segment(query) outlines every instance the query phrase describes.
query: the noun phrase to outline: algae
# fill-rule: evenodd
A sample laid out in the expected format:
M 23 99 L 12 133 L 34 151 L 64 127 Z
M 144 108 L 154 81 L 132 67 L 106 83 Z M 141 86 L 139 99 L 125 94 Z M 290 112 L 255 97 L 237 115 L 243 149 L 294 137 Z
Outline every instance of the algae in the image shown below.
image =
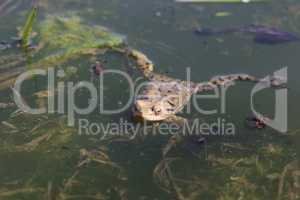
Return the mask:
M 13 75 L 0 82 L 0 89 L 5 89 L 12 86 L 16 77 L 27 69 L 46 68 L 59 66 L 67 69 L 69 75 L 76 73 L 74 69 L 70 70 L 64 65 L 73 60 L 79 59 L 83 56 L 93 56 L 105 53 L 107 49 L 122 48 L 125 43 L 125 37 L 115 33 L 104 27 L 97 25 L 88 25 L 82 21 L 82 19 L 76 16 L 72 15 L 68 17 L 56 16 L 52 16 L 48 15 L 45 20 L 38 22 L 36 30 L 38 36 L 34 42 L 37 43 L 37 47 L 28 52 L 28 51 L 18 54 L 13 53 L 0 56 L 1 69 L 6 71 L 7 76 Z M 30 13 L 27 21 L 21 33 L 23 43 L 28 46 L 34 20 L 37 12 L 35 6 Z M 22 67 L 26 64 L 26 68 Z M 17 70 L 17 74 L 13 72 Z
M 39 38 L 40 42 L 44 47 L 38 53 L 38 55 L 46 55 L 43 56 L 32 64 L 31 67 L 54 67 L 76 58 L 78 58 L 83 55 L 94 55 L 98 53 L 103 53 L 102 49 L 110 49 L 122 46 L 125 40 L 123 36 L 116 34 L 103 27 L 96 25 L 92 26 L 84 24 L 80 18 L 75 16 L 68 17 L 52 16 L 48 16 L 42 23 L 41 21 L 39 28 L 40 32 L 40 36 Z

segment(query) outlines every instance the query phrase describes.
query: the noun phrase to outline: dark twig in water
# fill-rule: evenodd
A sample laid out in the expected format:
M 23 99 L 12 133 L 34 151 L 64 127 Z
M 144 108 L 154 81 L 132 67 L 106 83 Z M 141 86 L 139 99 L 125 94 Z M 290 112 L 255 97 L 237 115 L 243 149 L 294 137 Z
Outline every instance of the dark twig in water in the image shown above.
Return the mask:
M 186 199 L 182 194 L 180 190 L 180 189 L 176 183 L 175 178 L 172 173 L 170 166 L 170 162 L 171 164 L 177 158 L 170 158 L 166 157 L 169 151 L 177 144 L 178 140 L 180 140 L 179 136 L 177 137 L 172 137 L 164 148 L 163 147 L 162 153 L 162 157 L 163 157 L 161 161 L 156 167 L 154 171 L 154 177 L 158 179 L 158 181 L 164 185 L 166 187 L 162 187 L 162 189 L 170 193 L 170 192 L 174 192 L 177 200 L 182 200 Z M 168 189 L 166 188 L 170 188 L 170 190 Z

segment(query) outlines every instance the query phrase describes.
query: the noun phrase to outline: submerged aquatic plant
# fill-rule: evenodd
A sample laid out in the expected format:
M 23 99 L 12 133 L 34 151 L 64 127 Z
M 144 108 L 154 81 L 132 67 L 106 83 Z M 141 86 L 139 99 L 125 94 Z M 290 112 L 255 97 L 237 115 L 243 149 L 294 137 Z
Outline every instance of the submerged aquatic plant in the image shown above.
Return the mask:
M 82 55 L 93 55 L 101 52 L 102 54 L 104 49 L 111 49 L 116 47 L 120 47 L 124 42 L 124 37 L 118 34 L 116 34 L 101 26 L 91 26 L 83 24 L 81 19 L 75 16 L 67 17 L 52 16 L 48 16 L 46 20 L 40 23 L 39 30 L 40 28 L 40 43 L 43 47 L 39 53 L 41 55 L 40 59 L 32 64 L 33 67 L 52 67 L 66 62 L 72 59 L 77 58 Z
M 58 16 L 48 16 L 45 20 L 40 22 L 37 26 L 37 32 L 39 36 L 36 41 L 38 45 L 35 51 L 29 52 L 30 54 L 30 62 L 27 62 L 27 68 L 44 68 L 60 66 L 72 60 L 78 59 L 85 55 L 90 55 L 103 54 L 108 49 L 121 48 L 125 42 L 125 37 L 121 35 L 114 33 L 106 28 L 98 25 L 87 25 L 77 16 L 64 17 Z M 25 47 L 28 46 L 32 30 L 33 23 L 37 13 L 37 9 L 35 6 L 29 15 L 26 23 L 21 33 L 22 43 Z M 13 63 L 2 63 L 3 68 L 7 69 L 19 67 L 24 61 L 23 56 L 19 59 L 14 55 L 10 55 L 14 61 Z M 23 72 L 25 67 L 14 76 L 4 82 L 0 80 L 0 89 L 6 89 L 12 85 L 17 75 Z M 3 59 L 0 56 L 0 62 L 8 56 L 6 54 Z M 22 61 L 17 63 L 16 64 L 17 59 Z M 7 71 L 8 75 L 11 71 Z
M 64 145 L 71 141 L 73 135 L 75 131 L 74 129 L 67 127 L 66 123 L 64 118 L 55 116 L 41 115 L 33 116 L 35 115 L 28 115 L 22 112 L 16 116 L 11 118 L 0 125 L 0 127 L 3 131 L 4 135 L 0 139 L 0 149 L 4 152 L 30 152 L 38 150 L 41 152 L 54 151 L 60 146 Z M 23 143 L 17 142 L 20 139 L 22 139 Z M 23 123 L 19 123 L 23 121 L 27 121 Z M 11 135 L 13 133 L 16 135 Z
M 30 39 L 32 32 L 33 26 L 36 19 L 38 10 L 37 7 L 33 7 L 29 14 L 28 15 L 26 22 L 22 30 L 21 34 L 22 46 L 23 48 L 27 48 L 30 44 Z

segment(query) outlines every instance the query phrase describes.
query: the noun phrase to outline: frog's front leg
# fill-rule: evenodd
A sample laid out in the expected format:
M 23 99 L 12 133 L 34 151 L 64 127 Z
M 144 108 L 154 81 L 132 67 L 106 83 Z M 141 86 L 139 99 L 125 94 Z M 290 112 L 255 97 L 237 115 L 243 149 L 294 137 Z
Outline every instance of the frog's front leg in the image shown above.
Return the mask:
M 180 126 L 184 126 L 188 121 L 189 120 L 185 118 L 180 116 L 175 115 L 171 115 L 171 116 L 167 118 L 164 120 L 162 121 L 165 122 L 170 123 L 174 123 Z

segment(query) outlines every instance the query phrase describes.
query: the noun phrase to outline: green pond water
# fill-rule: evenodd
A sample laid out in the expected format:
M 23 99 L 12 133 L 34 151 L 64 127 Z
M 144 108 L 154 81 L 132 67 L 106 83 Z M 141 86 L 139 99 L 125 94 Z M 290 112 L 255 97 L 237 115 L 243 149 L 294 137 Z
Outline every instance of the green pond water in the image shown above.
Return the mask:
M 85 53 L 95 40 L 87 41 L 95 26 L 104 26 L 117 37 L 125 38 L 128 45 L 145 53 L 155 64 L 155 71 L 175 78 L 186 79 L 187 68 L 191 69 L 191 80 L 195 82 L 205 81 L 216 75 L 238 73 L 247 73 L 261 78 L 270 75 L 284 67 L 288 67 L 288 130 L 285 134 L 268 127 L 262 130 L 249 129 L 245 125 L 245 118 L 251 113 L 250 94 L 254 86 L 252 83 L 239 83 L 227 90 L 226 99 L 226 112 L 207 116 L 198 112 L 192 107 L 191 111 L 181 114 L 190 119 L 200 119 L 213 123 L 223 119 L 223 124 L 234 123 L 236 133 L 232 136 L 208 136 L 204 144 L 183 142 L 172 149 L 162 163 L 162 149 L 168 144 L 169 135 L 139 135 L 132 139 L 118 135 L 101 139 L 103 131 L 98 134 L 79 134 L 78 120 L 86 119 L 93 123 L 107 125 L 125 120 L 132 124 L 131 107 L 118 114 L 107 115 L 100 113 L 98 109 L 87 115 L 76 115 L 74 127 L 68 127 L 66 114 L 47 114 L 33 115 L 16 112 L 17 107 L 0 109 L 0 200 L 20 200 L 45 199 L 49 200 L 72 199 L 172 200 L 176 199 L 199 200 L 225 200 L 282 199 L 293 200 L 300 199 L 300 169 L 297 162 L 299 158 L 300 73 L 299 62 L 300 42 L 295 42 L 277 45 L 265 45 L 254 43 L 252 35 L 243 34 L 229 34 L 225 36 L 201 37 L 194 34 L 194 30 L 199 27 L 225 28 L 256 24 L 274 27 L 300 35 L 300 2 L 296 0 L 273 0 L 263 3 L 222 3 L 206 4 L 201 3 L 187 4 L 166 0 L 40 0 L 38 18 L 33 26 L 37 34 L 32 43 L 48 42 L 41 51 L 31 56 L 18 49 L 11 49 L 0 52 L 0 77 L 10 71 L 2 68 L 15 61 L 26 59 L 18 64 L 12 64 L 12 69 L 34 69 L 49 67 L 53 64 L 56 69 L 63 69 L 69 75 L 59 81 L 70 81 L 75 84 L 80 81 L 91 81 L 99 89 L 99 80 L 91 74 L 90 67 L 97 60 L 104 62 L 104 68 L 125 71 L 135 80 L 140 81 L 141 74 L 135 66 L 129 65 L 125 56 L 112 51 L 106 52 Z M 17 27 L 22 26 L 30 9 L 31 2 L 27 0 L 6 1 L 2 0 L 0 4 L 0 40 L 6 40 L 17 35 Z M 70 41 L 78 33 L 82 40 L 71 47 L 60 44 L 57 35 L 64 33 L 64 29 L 60 32 L 40 32 L 46 20 L 57 16 L 80 19 L 81 30 L 69 37 Z M 103 84 L 104 97 L 101 103 L 107 109 L 119 108 L 127 102 L 129 95 L 129 86 L 125 79 L 115 75 L 108 75 Z M 22 95 L 28 104 L 34 107 L 46 105 L 46 99 L 34 94 L 47 89 L 46 77 L 34 77 L 22 84 Z M 257 111 L 274 117 L 275 89 L 265 89 L 255 95 L 254 104 Z M 0 92 L 0 102 L 13 102 L 13 94 L 8 84 L 2 84 Z M 89 93 L 83 89 L 76 92 L 76 104 L 84 108 L 90 101 Z M 65 50 L 72 55 L 62 62 L 36 62 L 50 55 L 62 55 Z M 217 108 L 220 112 L 220 99 L 199 100 L 204 109 Z M 74 56 L 74 48 L 83 50 Z

